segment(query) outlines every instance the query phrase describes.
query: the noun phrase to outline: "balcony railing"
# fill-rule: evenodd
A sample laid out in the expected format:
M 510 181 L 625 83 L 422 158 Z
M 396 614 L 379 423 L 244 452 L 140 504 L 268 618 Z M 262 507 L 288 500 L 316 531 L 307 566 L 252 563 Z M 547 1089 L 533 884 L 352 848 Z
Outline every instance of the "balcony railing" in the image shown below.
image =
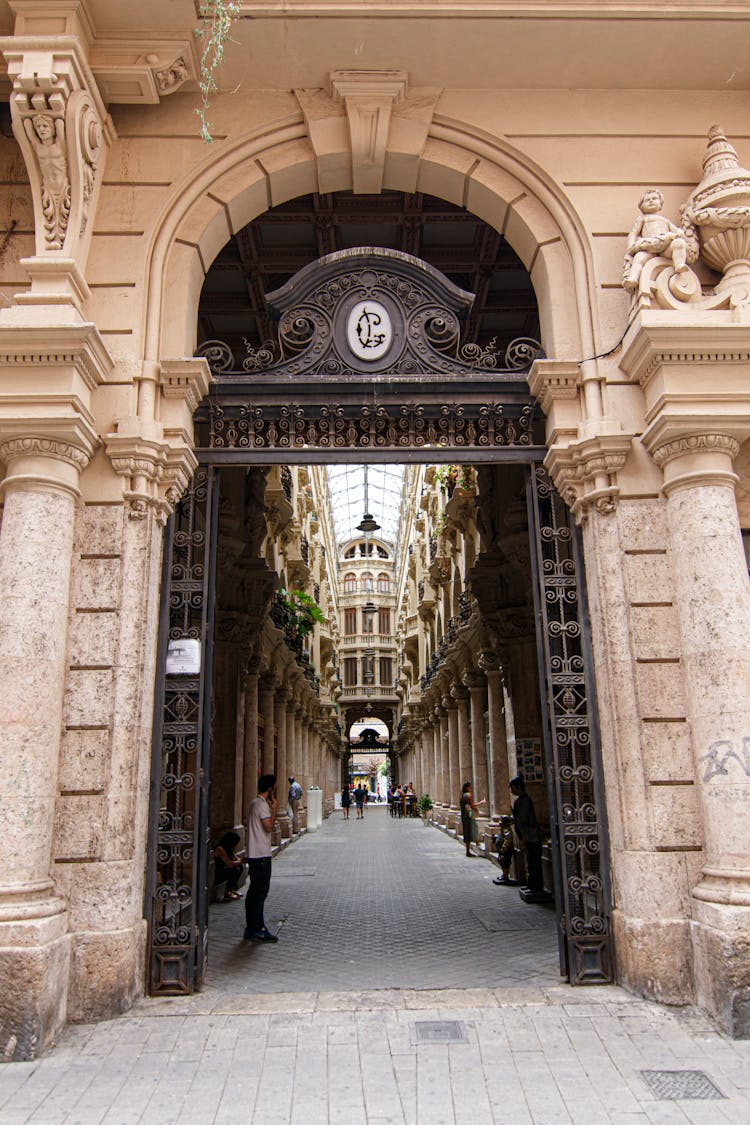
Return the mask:
M 353 634 L 351 635 L 344 635 L 341 639 L 342 645 L 349 646 L 366 646 L 371 644 L 380 645 L 392 645 L 396 642 L 393 634 Z

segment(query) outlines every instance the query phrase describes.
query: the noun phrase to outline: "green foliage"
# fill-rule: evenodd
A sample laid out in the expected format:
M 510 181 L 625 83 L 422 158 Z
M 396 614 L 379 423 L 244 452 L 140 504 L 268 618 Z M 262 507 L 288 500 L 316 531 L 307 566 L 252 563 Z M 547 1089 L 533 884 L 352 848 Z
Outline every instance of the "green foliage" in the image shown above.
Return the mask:
M 433 807 L 433 802 L 428 793 L 426 793 L 421 796 L 417 802 L 417 809 L 420 815 L 424 817 Z
M 442 464 L 435 467 L 435 480 L 439 485 L 442 492 L 446 492 L 449 488 L 453 488 L 457 482 L 459 471 L 459 466 L 452 464 Z
M 293 590 L 288 592 L 282 588 L 279 593 L 283 599 L 294 630 L 298 637 L 306 637 L 314 627 L 315 623 L 322 623 L 326 620 L 324 613 L 311 596 L 302 590 Z
M 201 123 L 201 136 L 205 143 L 211 143 L 212 139 L 207 115 L 211 96 L 217 92 L 216 74 L 223 60 L 225 47 L 230 35 L 232 22 L 240 14 L 240 0 L 205 0 L 201 7 L 202 26 L 195 30 L 196 37 L 201 38 L 203 45 L 200 61 L 199 76 L 199 88 L 202 104 L 196 111 Z

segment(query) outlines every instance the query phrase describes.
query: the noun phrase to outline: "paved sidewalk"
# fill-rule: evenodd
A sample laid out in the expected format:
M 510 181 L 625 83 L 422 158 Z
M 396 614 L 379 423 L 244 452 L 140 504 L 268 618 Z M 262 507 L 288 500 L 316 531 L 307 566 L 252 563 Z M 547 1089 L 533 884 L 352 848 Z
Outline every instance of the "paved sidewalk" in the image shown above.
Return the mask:
M 333 814 L 318 832 L 306 834 L 275 858 L 266 914 L 267 925 L 280 933 L 279 945 L 272 948 L 242 941 L 245 901 L 215 904 L 210 913 L 207 989 L 217 988 L 234 992 L 316 991 L 392 987 L 408 988 L 514 986 L 521 984 L 556 985 L 560 980 L 554 909 L 523 904 L 514 888 L 496 888 L 492 883 L 500 868 L 478 858 L 466 859 L 462 844 L 416 819 L 392 819 L 384 807 L 370 807 L 361 821 Z
M 491 886 L 492 867 L 480 860 L 466 860 L 459 844 L 418 823 L 390 823 L 376 810 L 364 826 L 331 822 L 291 847 L 275 862 L 268 920 L 285 920 L 278 946 L 249 947 L 237 939 L 242 904 L 216 908 L 210 982 L 201 994 L 183 999 L 145 999 L 127 1016 L 95 1025 L 68 1027 L 54 1050 L 41 1061 L 0 1065 L 0 1125 L 137 1125 L 346 1125 L 402 1123 L 406 1125 L 627 1125 L 683 1122 L 746 1125 L 750 1122 L 750 1041 L 727 1041 L 695 1009 L 671 1010 L 634 998 L 615 986 L 575 990 L 557 981 L 549 922 L 530 931 L 517 928 L 538 912 L 518 902 L 513 890 Z M 465 982 L 475 961 L 476 987 L 419 988 L 420 973 L 443 986 L 453 972 Z M 536 942 L 544 962 L 535 978 L 519 983 L 529 968 L 522 962 Z M 431 937 L 412 958 L 405 943 L 427 926 Z M 476 913 L 517 926 L 503 930 L 470 921 Z M 307 929 L 319 914 L 336 921 L 310 937 Z M 428 889 L 419 890 L 411 873 L 432 870 Z M 498 964 L 506 966 L 499 985 L 489 985 Z M 385 979 L 401 987 L 376 989 L 386 964 Z M 362 880 L 376 889 L 368 898 L 361 893 Z M 398 905 L 405 886 L 411 897 Z

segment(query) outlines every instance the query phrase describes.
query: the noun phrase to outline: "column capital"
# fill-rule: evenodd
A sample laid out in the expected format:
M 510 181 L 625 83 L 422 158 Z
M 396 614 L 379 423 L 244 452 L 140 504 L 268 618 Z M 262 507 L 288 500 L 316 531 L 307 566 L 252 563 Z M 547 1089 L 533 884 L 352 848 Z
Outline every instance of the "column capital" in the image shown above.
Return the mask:
M 468 698 L 468 692 L 466 687 L 460 683 L 455 683 L 451 685 L 450 694 L 455 701 L 459 705 L 465 702 Z
M 486 689 L 486 678 L 483 672 L 470 669 L 465 671 L 462 677 L 462 681 L 464 685 L 471 693 Z
M 479 655 L 477 662 L 480 669 L 486 676 L 493 673 L 503 674 L 502 664 L 500 656 L 494 652 L 490 651 L 482 651 Z

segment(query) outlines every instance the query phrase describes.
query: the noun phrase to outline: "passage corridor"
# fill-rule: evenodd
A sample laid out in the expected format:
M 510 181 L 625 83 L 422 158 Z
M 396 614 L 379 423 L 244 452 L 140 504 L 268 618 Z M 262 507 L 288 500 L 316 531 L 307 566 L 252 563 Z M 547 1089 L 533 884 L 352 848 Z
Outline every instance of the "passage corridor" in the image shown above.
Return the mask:
M 244 901 L 213 906 L 210 921 L 208 989 L 260 992 L 325 992 L 367 988 L 424 989 L 558 984 L 559 976 L 554 910 L 522 903 L 515 888 L 493 886 L 499 868 L 478 858 L 466 859 L 462 845 L 417 819 L 391 819 L 384 807 L 369 807 L 362 822 L 335 812 L 316 833 L 309 833 L 274 859 L 271 889 L 266 909 L 266 924 L 280 935 L 276 946 L 243 942 Z

